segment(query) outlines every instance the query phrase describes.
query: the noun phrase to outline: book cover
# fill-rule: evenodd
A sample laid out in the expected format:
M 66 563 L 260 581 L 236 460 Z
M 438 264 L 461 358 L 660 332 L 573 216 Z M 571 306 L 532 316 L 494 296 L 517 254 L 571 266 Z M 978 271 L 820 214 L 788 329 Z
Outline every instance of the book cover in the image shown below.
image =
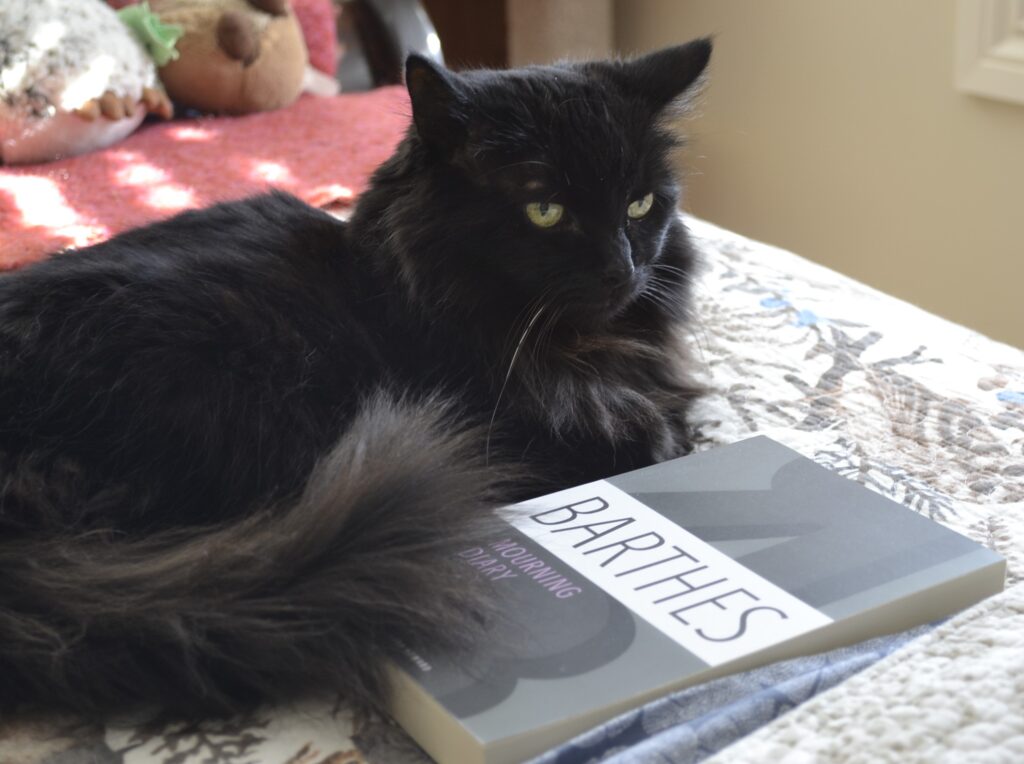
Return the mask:
M 508 529 L 483 546 L 462 550 L 461 561 L 492 581 L 500 615 L 472 655 L 412 654 L 395 671 L 394 717 L 441 764 L 501 764 L 523 761 L 619 713 L 672 690 L 779 659 L 817 652 L 903 629 L 948 615 L 1002 589 L 1006 562 L 994 552 L 762 436 L 545 496 L 507 509 Z

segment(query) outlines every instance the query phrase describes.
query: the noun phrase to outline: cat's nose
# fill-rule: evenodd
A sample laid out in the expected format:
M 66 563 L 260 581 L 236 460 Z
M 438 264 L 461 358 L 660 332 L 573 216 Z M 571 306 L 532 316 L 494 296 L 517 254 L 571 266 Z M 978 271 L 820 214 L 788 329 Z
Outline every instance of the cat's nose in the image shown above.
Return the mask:
M 629 283 L 633 277 L 635 269 L 631 245 L 624 232 L 620 230 L 614 245 L 609 251 L 602 278 L 604 285 L 609 288 L 617 288 Z

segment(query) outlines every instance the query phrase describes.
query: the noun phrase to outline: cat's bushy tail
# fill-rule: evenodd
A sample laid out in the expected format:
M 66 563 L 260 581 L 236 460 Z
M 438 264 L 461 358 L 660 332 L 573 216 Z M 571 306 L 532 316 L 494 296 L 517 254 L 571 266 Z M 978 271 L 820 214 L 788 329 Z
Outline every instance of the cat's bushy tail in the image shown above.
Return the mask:
M 34 700 L 61 701 L 79 710 L 135 709 L 152 700 L 172 715 L 222 714 L 317 689 L 336 690 L 359 707 L 378 706 L 386 689 L 386 662 L 406 646 L 458 644 L 478 627 L 480 587 L 457 553 L 486 534 L 503 476 L 483 464 L 481 443 L 475 430 L 453 430 L 451 411 L 435 399 L 415 404 L 379 395 L 368 401 L 338 445 L 317 465 L 301 497 L 289 506 L 272 508 L 228 525 L 199 530 L 167 532 L 139 541 L 101 532 L 44 540 L 28 537 L 0 542 L 0 707 Z

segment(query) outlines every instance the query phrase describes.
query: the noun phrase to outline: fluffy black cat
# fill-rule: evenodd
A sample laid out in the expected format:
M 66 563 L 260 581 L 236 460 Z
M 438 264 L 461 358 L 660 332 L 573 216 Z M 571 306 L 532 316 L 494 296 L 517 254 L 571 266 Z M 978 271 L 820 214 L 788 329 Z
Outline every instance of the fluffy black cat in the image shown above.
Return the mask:
M 406 64 L 414 121 L 394 156 L 377 171 L 347 224 L 280 193 L 184 214 L 0 278 L 0 708 L 38 702 L 100 713 L 153 703 L 179 715 L 222 713 L 316 689 L 335 689 L 356 704 L 377 705 L 386 689 L 384 665 L 405 645 L 456 643 L 474 630 L 474 589 L 453 557 L 498 502 L 634 469 L 687 451 L 686 410 L 698 392 L 676 334 L 686 321 L 694 256 L 676 212 L 679 192 L 666 156 L 674 143 L 661 118 L 691 90 L 710 57 L 710 42 L 699 40 L 634 60 L 454 74 L 414 56 Z

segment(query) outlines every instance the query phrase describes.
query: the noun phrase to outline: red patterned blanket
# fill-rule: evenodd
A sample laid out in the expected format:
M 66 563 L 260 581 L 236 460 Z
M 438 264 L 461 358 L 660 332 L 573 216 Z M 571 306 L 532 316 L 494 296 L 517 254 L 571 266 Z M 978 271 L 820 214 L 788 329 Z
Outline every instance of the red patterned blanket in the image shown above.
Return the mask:
M 210 203 L 243 197 L 277 186 L 317 206 L 350 202 L 360 193 L 373 169 L 389 155 L 408 125 L 410 110 L 407 96 L 403 88 L 391 87 L 364 93 L 345 94 L 330 98 L 304 97 L 286 109 L 241 117 L 202 118 L 147 125 L 126 140 L 107 149 L 82 156 L 31 166 L 0 168 L 0 270 L 20 266 L 59 249 L 96 243 L 129 228 Z

